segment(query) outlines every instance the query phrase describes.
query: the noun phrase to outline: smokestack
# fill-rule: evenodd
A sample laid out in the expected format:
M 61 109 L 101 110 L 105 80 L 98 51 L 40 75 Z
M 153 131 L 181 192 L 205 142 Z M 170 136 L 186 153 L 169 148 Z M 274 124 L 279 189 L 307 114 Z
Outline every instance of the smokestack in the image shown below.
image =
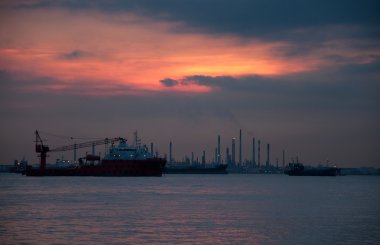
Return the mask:
M 216 147 L 215 149 L 215 154 L 214 159 L 214 163 L 217 163 L 218 159 L 218 152 L 217 154 L 218 149 Z
M 260 145 L 260 140 L 258 140 L 258 167 L 260 167 L 260 150 L 261 152 Z
M 191 164 L 194 164 L 194 152 L 192 152 L 191 155 Z
M 227 146 L 226 148 L 226 159 L 225 160 L 226 164 L 229 164 L 230 162 L 229 148 Z
M 282 166 L 283 164 L 283 170 L 285 167 L 285 150 L 283 150 L 283 159 L 282 162 L 283 160 Z
M 206 163 L 206 161 L 205 150 L 203 150 L 202 160 L 202 164 L 205 165 Z
M 218 143 L 217 158 L 217 162 L 219 165 L 221 161 L 220 146 L 220 135 L 218 135 Z
M 153 158 L 154 154 L 153 147 L 153 142 L 151 142 L 150 149 L 151 147 L 150 151 L 151 149 L 151 155 Z
M 253 136 L 252 143 L 252 166 L 255 167 L 256 166 L 255 157 L 255 139 Z
M 170 146 L 169 159 L 170 164 L 172 161 L 172 143 L 170 140 Z
M 239 139 L 239 165 L 243 164 L 242 163 L 242 131 L 240 128 Z
M 270 145 L 268 142 L 267 147 L 267 156 L 266 167 L 269 167 L 270 163 Z
M 235 142 L 236 138 L 232 138 L 232 165 L 235 165 L 236 164 L 235 155 Z

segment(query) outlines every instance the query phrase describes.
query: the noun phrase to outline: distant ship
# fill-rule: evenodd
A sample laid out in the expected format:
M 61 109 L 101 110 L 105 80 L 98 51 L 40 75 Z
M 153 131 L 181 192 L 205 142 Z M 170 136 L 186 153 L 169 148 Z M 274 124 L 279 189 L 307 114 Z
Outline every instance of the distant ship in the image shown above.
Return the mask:
M 105 156 L 101 161 L 99 156 L 93 155 L 87 155 L 86 157 L 79 160 L 79 165 L 58 166 L 50 167 L 46 167 L 46 160 L 47 152 L 72 149 L 72 146 L 63 147 L 51 150 L 46 146 L 42 142 L 37 130 L 36 133 L 36 152 L 40 153 L 41 162 L 39 168 L 34 168 L 28 164 L 25 173 L 28 176 L 161 176 L 166 163 L 166 159 L 154 156 L 150 154 L 146 146 L 131 146 L 127 144 L 127 140 L 120 138 L 116 138 L 112 140 L 105 139 L 104 142 L 112 142 L 112 145 Z M 74 149 L 90 145 L 99 144 L 103 144 L 103 141 L 96 141 L 80 144 L 75 144 Z M 116 147 L 113 143 L 118 141 L 119 143 Z M 137 137 L 136 133 L 136 142 L 138 142 Z
M 323 166 L 317 167 L 305 167 L 303 164 L 299 163 L 289 163 L 288 167 L 285 170 L 285 174 L 287 174 L 290 176 L 337 176 L 339 173 L 339 169 L 336 167 L 321 167 Z
M 224 164 L 220 164 L 215 166 L 206 167 L 201 165 L 191 166 L 182 166 L 179 164 L 175 165 L 172 165 L 168 166 L 164 169 L 164 173 L 167 174 L 226 174 L 228 173 L 226 169 L 228 165 Z
M 15 160 L 14 163 L 14 165 L 10 167 L 9 172 L 14 173 L 21 173 L 25 172 L 26 168 L 28 164 L 28 161 L 24 159 L 26 158 L 24 156 L 23 159 L 20 161 Z

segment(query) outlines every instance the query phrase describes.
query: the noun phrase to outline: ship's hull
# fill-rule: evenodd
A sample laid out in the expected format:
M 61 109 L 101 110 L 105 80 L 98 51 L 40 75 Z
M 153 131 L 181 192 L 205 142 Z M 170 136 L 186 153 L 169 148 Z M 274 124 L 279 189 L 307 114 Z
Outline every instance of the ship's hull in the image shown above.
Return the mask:
M 290 176 L 337 176 L 339 173 L 339 168 L 333 167 L 321 167 L 323 166 L 317 167 L 306 167 L 301 163 L 296 162 L 298 163 L 289 163 L 289 165 L 285 171 L 285 174 L 287 174 Z
M 290 170 L 286 173 L 290 176 L 337 176 L 338 174 L 338 169 L 336 168 L 324 168 L 322 169 L 307 169 L 300 171 L 294 171 Z
M 161 158 L 151 158 L 153 159 L 139 160 L 103 160 L 101 164 L 97 165 L 85 165 L 77 167 L 65 168 L 48 168 L 44 169 L 28 167 L 25 173 L 28 176 L 162 176 L 163 170 L 166 164 L 166 160 Z
M 226 169 L 227 167 L 227 165 L 220 165 L 216 167 L 208 167 L 210 168 L 204 167 L 168 167 L 164 169 L 164 173 L 167 174 L 226 174 L 228 173 Z

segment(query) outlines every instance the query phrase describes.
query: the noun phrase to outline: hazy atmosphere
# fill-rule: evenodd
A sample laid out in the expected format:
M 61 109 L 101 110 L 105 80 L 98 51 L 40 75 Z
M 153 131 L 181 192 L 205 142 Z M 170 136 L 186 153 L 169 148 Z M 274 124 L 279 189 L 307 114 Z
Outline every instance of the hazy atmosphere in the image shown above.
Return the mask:
M 252 137 L 271 144 L 271 161 L 282 157 L 282 150 L 286 151 L 287 162 L 297 156 L 306 164 L 315 165 L 328 161 L 340 167 L 380 166 L 380 32 L 379 1 L 355 1 L 347 0 L 315 1 L 195 0 L 85 1 L 8 1 L 0 2 L 0 123 L 1 147 L 0 164 L 10 163 L 24 156 L 31 163 L 37 163 L 37 155 L 34 151 L 34 131 L 38 129 L 51 148 L 75 143 L 69 137 L 83 138 L 126 137 L 132 142 L 133 132 L 137 130 L 144 143 L 154 142 L 156 150 L 163 155 L 169 151 L 169 142 L 173 141 L 173 157 L 179 160 L 192 152 L 199 157 L 205 149 L 208 162 L 212 160 L 217 141 L 217 135 L 221 135 L 222 155 L 227 147 L 231 147 L 231 139 L 238 136 L 241 128 L 243 139 L 243 159 L 251 159 Z M 48 162 L 53 162 L 59 155 L 51 153 Z

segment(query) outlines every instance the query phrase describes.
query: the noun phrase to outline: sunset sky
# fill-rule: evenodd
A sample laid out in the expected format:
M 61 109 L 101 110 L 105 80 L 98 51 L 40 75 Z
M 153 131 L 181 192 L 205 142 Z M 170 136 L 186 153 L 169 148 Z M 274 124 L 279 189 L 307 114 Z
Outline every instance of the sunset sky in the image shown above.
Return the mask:
M 211 161 L 217 141 L 217 134 L 221 134 L 223 159 L 226 146 L 231 148 L 231 137 L 237 137 L 241 128 L 243 132 L 243 158 L 251 159 L 251 142 L 253 137 L 271 145 L 271 161 L 281 157 L 284 148 L 289 162 L 296 155 L 307 164 L 316 165 L 327 160 L 341 167 L 364 166 L 380 167 L 380 18 L 378 12 L 380 5 L 378 1 L 333 0 L 329 1 L 216 0 L 62 1 L 4 0 L 0 2 L 0 78 L 1 148 L 0 163 L 9 163 L 24 156 L 31 163 L 37 162 L 37 155 L 34 151 L 34 130 L 65 136 L 81 138 L 126 137 L 131 140 L 133 132 L 137 129 L 144 143 L 154 142 L 156 149 L 163 154 L 168 153 L 169 141 L 173 141 L 174 158 L 180 159 L 193 153 L 200 158 L 202 150 L 206 150 L 206 158 Z M 64 139 L 41 133 L 51 147 L 72 144 L 73 140 Z M 53 162 L 62 155 L 51 153 L 48 161 Z

